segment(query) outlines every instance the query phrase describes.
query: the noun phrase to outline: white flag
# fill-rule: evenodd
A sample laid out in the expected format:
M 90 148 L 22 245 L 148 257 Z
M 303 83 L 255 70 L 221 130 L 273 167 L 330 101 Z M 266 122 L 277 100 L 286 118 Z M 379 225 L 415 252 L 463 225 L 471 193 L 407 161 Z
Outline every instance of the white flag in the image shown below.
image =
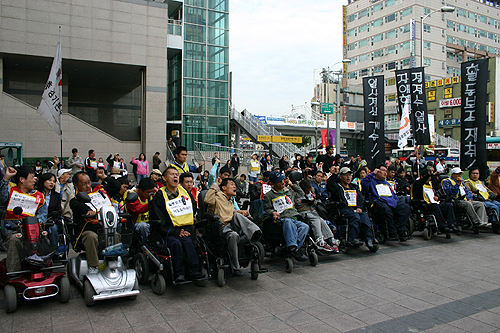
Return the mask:
M 43 93 L 41 102 L 37 110 L 40 115 L 48 122 L 51 127 L 57 134 L 61 135 L 61 123 L 60 125 L 62 109 L 62 69 L 61 46 L 59 40 L 57 47 L 51 70 Z
M 404 105 L 401 117 L 399 133 L 398 138 L 398 148 L 402 148 L 406 147 L 408 143 L 408 139 L 411 135 L 410 109 L 410 106 L 409 99 L 407 98 Z

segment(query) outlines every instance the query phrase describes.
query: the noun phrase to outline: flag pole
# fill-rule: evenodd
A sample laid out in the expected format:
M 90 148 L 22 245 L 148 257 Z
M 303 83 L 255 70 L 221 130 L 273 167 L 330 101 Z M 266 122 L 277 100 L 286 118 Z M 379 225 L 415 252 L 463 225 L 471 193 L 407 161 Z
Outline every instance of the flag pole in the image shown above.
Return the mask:
M 60 116 L 60 143 L 61 163 L 63 160 L 63 143 L 62 124 L 62 109 L 61 107 Z M 59 26 L 59 45 L 61 41 L 61 26 Z M 61 104 L 62 102 L 62 85 L 61 87 Z M 62 70 L 62 54 L 61 56 L 61 72 Z

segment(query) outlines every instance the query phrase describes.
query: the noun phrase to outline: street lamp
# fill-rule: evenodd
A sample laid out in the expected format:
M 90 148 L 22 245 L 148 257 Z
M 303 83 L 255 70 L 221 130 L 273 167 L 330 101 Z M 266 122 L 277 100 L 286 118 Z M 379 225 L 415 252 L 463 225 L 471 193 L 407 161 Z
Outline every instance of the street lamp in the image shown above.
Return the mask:
M 315 122 L 315 142 L 316 160 L 318 157 L 318 142 L 317 138 L 318 138 L 317 134 L 318 126 L 317 119 Z M 316 113 L 319 106 L 320 108 L 320 103 L 316 102 L 311 102 L 311 106 L 314 106 Z
M 421 16 L 421 55 L 420 66 L 423 67 L 423 61 L 424 37 L 424 20 L 432 14 L 439 11 L 445 13 L 455 12 L 455 7 L 449 6 L 444 6 L 439 9 L 432 11 L 426 15 L 425 16 Z
M 340 153 L 340 149 L 338 149 L 340 140 L 340 88 L 340 81 L 338 81 L 337 94 L 337 102 L 336 125 L 336 153 Z M 331 68 L 341 63 L 343 64 L 347 64 L 351 63 L 351 59 L 345 59 L 343 60 L 338 62 L 328 67 L 327 72 L 328 75 L 327 88 L 328 103 L 330 103 L 330 77 L 329 79 L 330 72 L 330 68 Z M 329 143 L 329 112 L 327 115 L 327 139 Z

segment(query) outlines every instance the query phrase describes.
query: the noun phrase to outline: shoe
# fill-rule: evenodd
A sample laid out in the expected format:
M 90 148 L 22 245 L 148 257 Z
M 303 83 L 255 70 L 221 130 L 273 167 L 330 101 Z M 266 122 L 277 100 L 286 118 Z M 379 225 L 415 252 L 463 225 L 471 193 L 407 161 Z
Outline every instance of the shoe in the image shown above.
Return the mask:
M 192 280 L 197 280 L 204 279 L 205 277 L 205 275 L 203 273 L 199 272 L 195 273 L 195 274 L 191 276 Z
M 185 282 L 186 280 L 184 275 L 179 275 L 175 280 L 176 284 L 177 283 Z
M 294 250 L 291 254 L 297 261 L 302 262 L 307 261 L 308 259 L 308 257 L 301 252 L 297 250 L 295 252 Z
M 322 241 L 318 241 L 316 245 L 317 245 L 318 249 L 324 251 L 328 252 L 332 252 L 333 250 L 333 248 L 329 246 L 326 242 Z
M 480 222 L 480 223 L 476 225 L 479 227 L 483 227 L 488 225 L 488 223 L 486 222 Z
M 297 246 L 293 245 L 291 246 L 290 247 L 289 245 L 288 250 L 293 253 L 294 252 L 297 250 Z
M 88 272 L 88 274 L 96 274 L 100 271 L 98 271 L 98 267 L 89 267 Z
M 453 224 L 453 225 L 450 226 L 450 229 L 457 235 L 461 235 L 461 231 L 460 230 L 457 226 Z
M 444 234 L 447 234 L 452 232 L 452 230 L 447 227 L 441 227 L 443 228 L 439 228 L 439 231 Z
M 334 245 L 336 244 L 332 245 L 331 248 L 334 250 L 331 252 L 336 253 L 340 253 L 340 251 L 338 245 Z
M 357 248 L 363 245 L 364 245 L 364 243 L 358 239 L 354 239 L 354 240 L 348 242 L 348 246 L 352 247 Z
M 375 248 L 372 240 L 370 239 L 366 241 L 366 245 L 369 249 L 371 251 Z
M 391 241 L 398 241 L 399 239 L 398 235 L 396 234 L 389 234 L 389 236 L 388 240 Z
M 404 242 L 408 240 L 409 238 L 406 234 L 406 232 L 404 231 L 400 231 L 399 233 L 398 231 L 399 240 L 400 242 Z
M 238 269 L 234 269 L 232 273 L 232 274 L 234 277 L 238 277 L 242 275 L 242 272 Z

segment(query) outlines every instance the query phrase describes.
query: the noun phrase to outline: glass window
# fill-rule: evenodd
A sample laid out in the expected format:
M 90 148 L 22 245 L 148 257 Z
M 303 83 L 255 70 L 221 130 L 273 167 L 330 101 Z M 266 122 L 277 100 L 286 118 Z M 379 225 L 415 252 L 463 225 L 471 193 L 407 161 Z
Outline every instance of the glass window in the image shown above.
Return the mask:
M 477 20 L 477 14 L 473 12 L 468 12 L 468 17 L 473 20 Z
M 353 44 L 349 44 L 347 47 L 348 51 L 351 51 L 356 49 L 357 45 L 357 43 L 351 43 Z
M 462 46 L 466 46 L 466 44 L 465 40 L 460 39 L 456 39 L 457 43 L 457 45 Z
M 204 115 L 206 110 L 205 105 L 205 100 L 204 98 L 194 97 L 184 97 L 183 99 L 184 103 L 183 105 L 185 114 L 195 114 Z
M 359 62 L 361 62 L 366 61 L 370 59 L 370 53 L 365 54 L 361 55 L 359 57 Z
M 359 31 L 360 33 L 363 32 L 369 31 L 369 23 L 366 23 L 366 24 L 359 26 Z
M 453 44 L 455 43 L 455 38 L 450 36 L 447 36 L 447 42 Z
M 377 36 L 376 34 L 373 38 L 372 36 L 372 44 L 383 40 L 383 34 L 379 34 Z
M 184 95 L 191 96 L 198 96 L 205 97 L 206 82 L 205 80 L 189 79 L 184 79 Z
M 465 17 L 467 16 L 467 12 L 463 9 L 458 8 L 457 11 L 457 17 Z
M 356 79 L 357 77 L 357 72 L 352 72 L 347 74 L 349 80 L 350 79 Z
M 207 60 L 210 62 L 224 63 L 228 63 L 229 52 L 228 47 L 211 46 L 207 46 Z
M 424 24 L 424 32 L 430 33 L 431 31 L 431 26 L 429 25 Z
M 487 51 L 487 47 L 485 45 L 479 44 L 478 45 L 478 50 L 485 52 Z
M 370 40 L 368 37 L 367 39 L 366 39 L 359 41 L 359 46 L 360 48 L 368 45 Z
M 477 30 L 476 29 L 472 27 L 468 27 L 468 31 L 470 34 L 474 34 L 475 35 Z
M 487 21 L 486 17 L 482 15 L 478 15 L 479 21 L 483 23 L 487 23 Z
M 411 44 L 410 45 L 410 41 L 405 41 L 407 42 L 401 43 L 401 50 L 405 50 L 409 49 Z
M 412 58 L 409 58 L 401 60 L 401 65 L 402 67 L 409 66 L 411 59 Z
M 379 11 L 383 9 L 383 3 L 379 3 L 379 4 L 373 6 L 372 9 L 372 13 L 378 12 Z
M 399 29 L 396 29 L 389 31 L 385 33 L 385 38 L 387 39 L 392 38 L 396 38 L 397 36 L 397 30 Z
M 447 28 L 449 28 L 455 30 L 455 23 L 451 21 L 448 20 L 447 23 Z
M 190 133 L 204 133 L 205 131 L 206 126 L 205 121 L 206 123 L 206 117 L 204 116 L 199 116 L 187 115 L 183 117 L 183 132 Z
M 359 12 L 358 14 L 358 18 L 360 19 L 364 17 L 368 17 L 369 15 L 369 9 L 367 9 L 369 8 L 365 9 Z
M 403 18 L 404 17 L 412 14 L 412 7 L 408 7 L 408 8 L 402 10 L 400 13 L 401 18 Z
M 185 60 L 184 63 L 184 77 L 195 78 L 200 78 L 205 79 L 206 77 L 206 71 L 205 62 L 201 61 Z
M 395 62 L 390 62 L 386 64 L 386 66 L 387 70 L 390 70 L 397 69 L 397 61 L 393 61 Z
M 455 69 L 451 67 L 447 67 L 447 74 L 451 76 L 454 76 L 455 74 Z
M 185 6 L 184 12 L 185 11 L 184 17 L 186 22 L 189 23 L 204 25 L 206 24 L 206 11 L 205 9 L 189 7 L 190 6 Z
M 424 41 L 424 48 L 428 50 L 431 50 L 431 42 Z
M 496 20 L 489 18 L 487 18 L 487 24 L 490 25 L 496 26 Z
M 396 21 L 397 15 L 397 13 L 392 13 L 394 14 L 391 14 L 385 17 L 385 23 L 390 23 L 388 22 Z
M 207 77 L 208 79 L 221 80 L 227 81 L 228 79 L 228 65 L 224 64 L 216 63 L 207 63 L 208 68 Z
M 387 55 L 395 53 L 397 53 L 398 49 L 398 46 L 396 45 L 392 45 L 394 46 L 390 46 L 386 48 L 386 53 Z
M 187 5 L 190 5 L 198 7 L 206 7 L 206 0 L 186 0 L 183 2 Z
M 384 55 L 384 51 L 385 50 L 382 49 L 372 52 L 372 57 L 375 58 L 379 57 Z
M 352 22 L 356 20 L 356 14 L 353 14 L 347 17 L 347 22 Z
M 486 38 L 487 36 L 487 32 L 482 30 L 478 30 L 479 36 L 482 37 Z
M 385 6 L 386 8 L 395 4 L 396 2 L 396 0 L 386 0 L 385 2 Z
M 493 47 L 488 47 L 488 52 L 494 54 L 496 54 L 496 49 Z
M 494 40 L 496 39 L 496 34 L 488 32 L 488 38 Z
M 405 33 L 411 32 L 410 31 L 410 24 L 408 24 L 406 25 L 401 27 L 400 29 L 402 34 Z
M 229 25 L 228 13 L 225 13 L 217 12 L 209 10 L 208 13 L 208 26 L 212 26 L 218 28 L 224 29 L 228 29 Z
M 207 98 L 207 115 L 214 115 L 227 116 L 229 111 L 228 106 L 228 100 L 226 99 L 219 99 Z
M 353 28 L 355 29 L 352 29 L 348 31 L 347 32 L 347 36 L 350 37 L 356 36 L 357 32 L 357 28 Z
M 228 98 L 228 83 L 223 81 L 207 81 L 207 97 L 224 98 Z
M 185 41 L 189 41 L 202 42 L 202 43 L 206 42 L 206 29 L 204 26 L 200 26 L 189 24 L 184 24 L 184 39 Z
M 228 1 L 226 0 L 208 0 L 208 8 L 210 9 L 214 9 L 220 11 L 228 12 Z
M 213 44 L 221 46 L 228 46 L 228 30 L 225 30 L 209 27 L 208 28 L 207 44 Z
M 378 27 L 383 25 L 383 18 L 380 18 L 380 19 L 373 21 L 372 24 L 373 27 Z
M 202 60 L 206 60 L 206 46 L 203 44 L 199 44 L 195 43 L 185 42 L 184 45 L 184 57 L 187 59 Z
M 373 69 L 373 73 L 379 73 L 384 71 L 384 65 L 376 65 L 378 66 L 374 66 Z
M 226 117 L 208 117 L 207 120 L 207 133 L 217 134 L 221 134 L 228 133 L 228 118 Z
M 449 59 L 454 60 L 455 58 L 455 53 L 453 52 L 447 52 L 447 59 Z
M 369 75 L 369 69 L 364 69 L 359 71 L 359 76 L 361 77 Z
M 463 57 L 461 53 L 458 53 L 457 56 L 457 60 L 458 62 L 462 62 Z
M 458 27 L 459 31 L 462 32 L 466 32 L 467 26 L 463 25 L 464 24 L 459 24 Z
M 431 64 L 431 59 L 427 58 L 424 58 L 424 63 L 423 61 L 424 66 L 430 66 Z

